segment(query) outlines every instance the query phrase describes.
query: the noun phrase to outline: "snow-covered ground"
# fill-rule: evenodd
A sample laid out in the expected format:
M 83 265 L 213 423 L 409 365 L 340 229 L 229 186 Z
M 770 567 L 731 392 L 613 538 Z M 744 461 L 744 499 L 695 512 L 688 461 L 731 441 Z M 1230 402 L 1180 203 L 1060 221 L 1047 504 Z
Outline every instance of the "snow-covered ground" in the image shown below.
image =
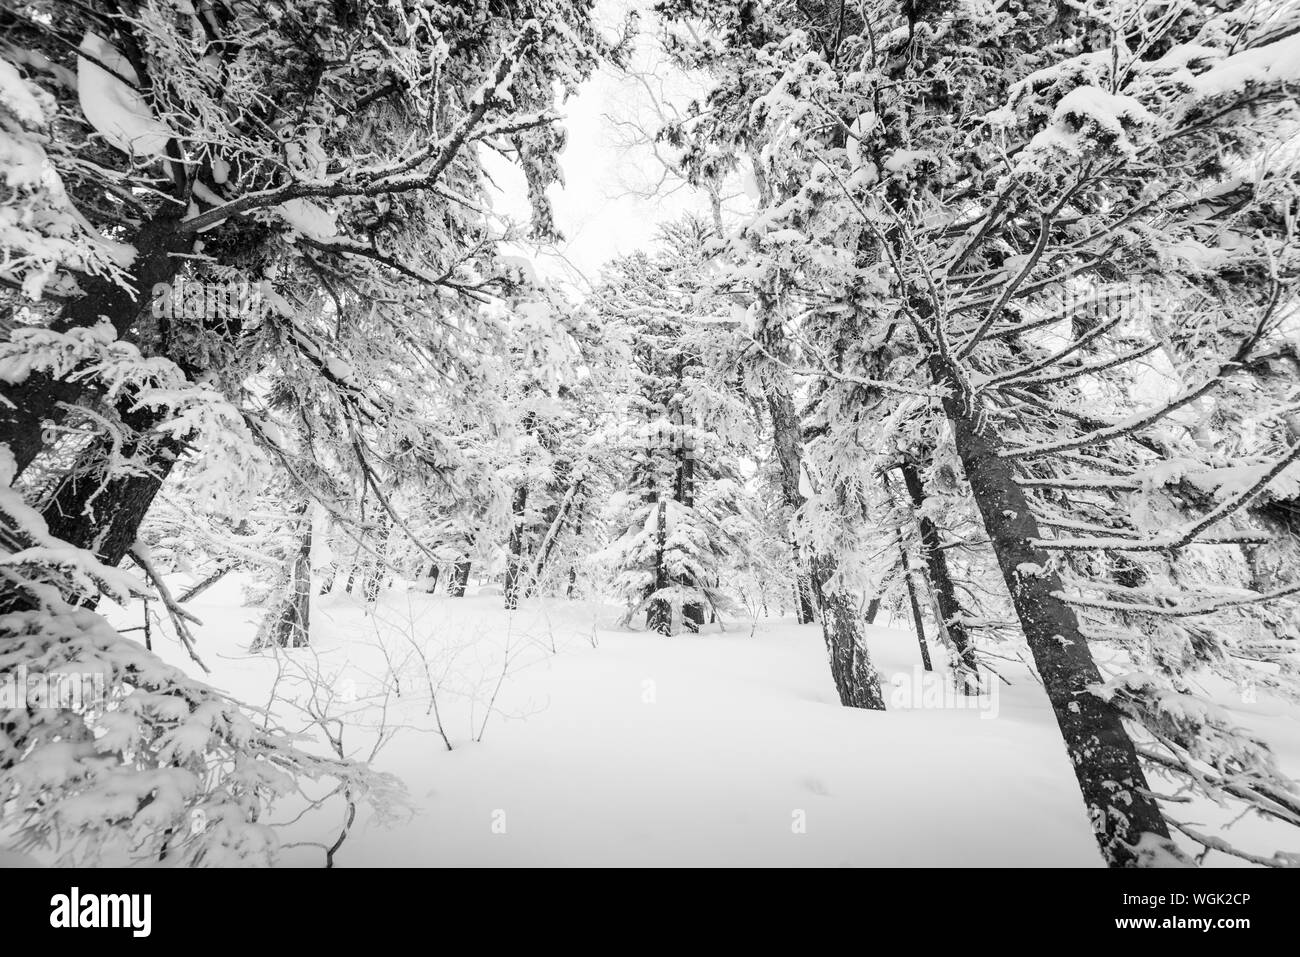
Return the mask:
M 669 638 L 617 628 L 618 609 L 588 602 L 532 601 L 508 615 L 495 589 L 459 600 L 393 588 L 372 608 L 345 594 L 315 600 L 312 648 L 253 655 L 247 652 L 261 610 L 240 607 L 240 583 L 226 579 L 189 605 L 201 619 L 198 650 L 213 671 L 210 682 L 252 705 L 264 706 L 277 691 L 276 715 L 288 726 L 307 727 L 289 701 L 314 699 L 344 723 L 343 745 L 351 757 L 368 755 L 382 726 L 389 735 L 373 764 L 403 779 L 409 802 L 383 821 L 364 808 L 336 857 L 337 866 L 428 865 L 1000 865 L 1101 866 L 1046 698 L 1024 665 L 1005 661 L 996 697 L 957 700 L 921 676 L 915 638 L 909 631 L 876 626 L 868 635 L 890 707 L 883 713 L 841 708 L 834 694 L 819 628 L 773 619 L 709 626 L 703 635 Z M 336 798 L 286 828 L 284 862 L 318 867 L 340 830 L 344 806 Z M 1261 702 L 1253 706 L 1262 720 L 1296 726 L 1295 717 Z M 192 669 L 179 646 L 154 642 L 167 659 Z M 138 609 L 116 613 L 118 625 L 138 624 Z M 284 821 L 302 809 L 291 800 L 278 815 Z M 1294 730 L 1271 739 L 1295 740 Z

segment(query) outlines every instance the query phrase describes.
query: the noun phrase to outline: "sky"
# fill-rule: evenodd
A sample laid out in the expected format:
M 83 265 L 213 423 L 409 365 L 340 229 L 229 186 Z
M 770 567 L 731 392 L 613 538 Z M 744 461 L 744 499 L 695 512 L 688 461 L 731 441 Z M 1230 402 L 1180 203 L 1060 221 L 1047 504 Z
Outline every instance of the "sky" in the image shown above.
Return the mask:
M 653 243 L 657 225 L 690 211 L 707 213 L 705 197 L 678 181 L 667 181 L 658 191 L 651 190 L 662 169 L 648 145 L 628 148 L 626 123 L 633 120 L 652 132 L 659 125 L 653 103 L 658 97 L 681 106 L 704 89 L 670 66 L 659 53 L 652 17 L 643 11 L 632 68 L 642 73 L 642 81 L 605 66 L 560 108 L 569 139 L 560 159 L 564 182 L 549 189 L 557 226 L 565 239 L 553 250 L 529 250 L 541 274 L 584 290 L 598 279 L 600 268 L 607 261 Z M 494 203 L 496 211 L 522 223 L 530 217 L 523 175 L 516 167 L 487 150 L 483 160 L 499 189 Z M 598 5 L 599 16 L 611 36 L 622 19 L 620 12 L 630 6 L 644 9 L 648 4 L 623 0 L 605 0 Z

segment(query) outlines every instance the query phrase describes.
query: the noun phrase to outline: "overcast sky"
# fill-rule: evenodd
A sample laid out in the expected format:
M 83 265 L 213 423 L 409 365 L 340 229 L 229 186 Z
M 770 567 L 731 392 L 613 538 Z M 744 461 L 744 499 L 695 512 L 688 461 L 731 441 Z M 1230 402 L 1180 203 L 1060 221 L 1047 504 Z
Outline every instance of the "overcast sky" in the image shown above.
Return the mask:
M 707 202 L 693 190 L 670 180 L 654 195 L 645 195 L 663 171 L 649 147 L 627 149 L 628 127 L 619 125 L 631 120 L 652 131 L 658 127 L 654 103 L 659 98 L 682 106 L 702 85 L 669 68 L 660 53 L 651 15 L 642 13 L 633 67 L 643 75 L 638 79 L 604 67 L 562 108 L 569 141 L 560 159 L 565 182 L 550 189 L 557 226 L 566 239 L 552 252 L 536 250 L 538 267 L 545 275 L 570 281 L 579 288 L 597 280 L 601 265 L 613 258 L 636 250 L 652 242 L 658 224 L 691 210 L 707 213 Z M 523 223 L 529 219 L 526 192 L 521 171 L 490 153 L 485 161 L 500 190 L 496 203 L 497 211 Z M 598 6 L 612 36 L 622 19 L 620 12 L 629 5 L 644 8 L 649 4 L 615 0 L 603 0 Z

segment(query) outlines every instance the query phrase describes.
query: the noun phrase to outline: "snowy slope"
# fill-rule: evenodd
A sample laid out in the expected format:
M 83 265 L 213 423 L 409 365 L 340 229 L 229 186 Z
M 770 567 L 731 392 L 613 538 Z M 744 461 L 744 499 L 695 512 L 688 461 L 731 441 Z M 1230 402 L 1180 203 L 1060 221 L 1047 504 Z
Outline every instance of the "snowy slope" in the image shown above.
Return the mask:
M 918 653 L 909 632 L 875 627 L 869 638 L 894 708 L 883 715 L 841 708 L 834 695 L 818 627 L 768 619 L 671 639 L 615 629 L 616 609 L 583 603 L 535 602 L 508 616 L 498 594 L 454 599 L 394 589 L 372 613 L 350 596 L 325 596 L 314 610 L 313 649 L 288 651 L 278 691 L 289 696 L 306 694 L 296 669 L 313 671 L 348 698 L 348 753 L 367 753 L 380 715 L 396 733 L 377 755 L 376 767 L 399 774 L 409 789 L 411 808 L 397 823 L 381 826 L 364 810 L 337 858 L 338 865 L 1100 865 L 1046 700 L 1028 673 L 1009 665 L 995 708 L 906 708 L 890 680 L 912 684 Z M 212 682 L 252 704 L 265 705 L 278 668 L 272 658 L 246 654 L 259 611 L 238 607 L 238 584 L 226 580 L 191 604 L 203 621 L 199 650 L 213 670 Z M 284 835 L 285 842 L 334 842 L 343 812 L 337 797 L 324 812 L 308 814 Z M 437 709 L 454 750 L 448 752 L 435 727 L 418 646 L 441 685 Z M 324 855 L 319 846 L 289 847 L 284 861 L 318 866 Z M 489 718 L 483 723 L 508 649 L 510 663 Z M 183 664 L 183 651 L 163 644 L 168 658 Z M 275 709 L 291 725 L 292 710 L 280 702 Z

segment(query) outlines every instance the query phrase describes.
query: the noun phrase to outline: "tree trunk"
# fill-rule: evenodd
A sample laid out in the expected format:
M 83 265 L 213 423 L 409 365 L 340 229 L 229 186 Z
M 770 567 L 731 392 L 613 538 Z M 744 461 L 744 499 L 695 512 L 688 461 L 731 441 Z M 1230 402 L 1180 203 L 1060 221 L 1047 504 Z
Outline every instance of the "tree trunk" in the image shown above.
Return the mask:
M 899 546 L 901 563 L 912 616 L 919 645 L 924 671 L 933 671 L 925 635 L 920 607 L 916 594 L 915 584 L 905 544 L 900 540 Z
M 269 647 L 306 647 L 309 643 L 310 628 L 312 527 L 310 517 L 310 502 L 303 506 L 303 530 L 299 539 L 299 546 L 292 558 L 284 597 L 276 607 L 268 614 L 253 643 L 251 650 L 255 651 Z
M 568 580 L 566 590 L 566 598 L 570 600 L 574 598 L 576 588 L 577 574 L 576 566 L 571 564 L 568 570 Z M 582 532 L 583 516 L 583 510 L 580 503 L 574 530 L 574 535 L 576 539 Z
M 819 583 L 822 597 L 822 624 L 833 680 L 843 706 L 879 710 L 885 709 L 878 673 L 870 660 L 852 596 L 829 586 L 835 571 L 833 562 L 822 556 L 814 563 L 813 572 Z
M 1167 825 L 1149 789 L 1133 744 L 1125 730 L 1121 715 L 1088 689 L 1102 680 L 1072 608 L 1057 595 L 1064 588 L 1047 552 L 1033 544 L 1041 537 L 1037 522 L 1007 460 L 998 457 L 999 440 L 937 357 L 932 359 L 931 374 L 937 384 L 948 388 L 943 404 L 967 478 L 1060 729 L 1104 860 L 1111 866 L 1140 866 L 1146 863 L 1137 845 L 1154 837 L 1170 847 Z
M 512 504 L 513 521 L 508 543 L 508 556 L 504 592 L 504 607 L 508 610 L 517 609 L 522 585 L 526 510 L 528 495 L 527 485 L 520 485 L 514 492 Z
M 129 436 L 116 451 L 111 436 L 99 436 L 92 440 L 58 485 L 42 512 L 50 534 L 80 548 L 92 550 L 102 563 L 117 566 L 135 542 L 145 515 L 184 448 L 181 442 L 169 436 L 149 433 L 163 417 L 154 410 L 136 406 L 125 396 L 117 402 L 117 412 Z M 105 470 L 113 460 L 130 459 L 145 466 L 105 478 Z
M 657 503 L 656 554 L 654 592 L 667 588 L 670 583 L 664 560 L 666 537 L 666 502 L 662 499 Z M 651 601 L 647 611 L 647 629 L 665 635 L 672 635 L 672 608 L 670 602 L 662 598 Z
M 675 497 L 684 509 L 693 509 L 694 501 L 694 453 L 689 443 L 680 435 L 676 442 L 677 469 Z M 685 603 L 682 609 L 682 624 L 687 631 L 698 633 L 705 620 L 703 603 Z M 686 587 L 695 587 L 702 584 L 683 578 L 678 583 Z M 679 382 L 681 379 L 681 372 L 679 367 Z
M 431 563 L 426 575 L 425 592 L 432 595 L 435 592 L 439 576 L 439 566 L 435 563 Z
M 163 482 L 174 466 L 179 447 L 168 439 L 150 455 L 152 468 L 148 473 L 116 476 L 104 481 L 101 468 L 108 443 L 96 441 L 92 450 L 77 463 L 90 466 L 84 471 L 75 466 L 59 484 L 41 515 L 50 534 L 76 547 L 91 550 L 104 565 L 119 565 L 137 539 L 140 526 Z M 0 599 L 0 615 L 35 608 L 31 594 L 9 588 Z M 67 595 L 68 600 L 92 607 L 98 603 L 99 594 Z
M 177 235 L 176 227 L 186 208 L 167 202 L 155 216 L 143 225 L 132 241 L 137 251 L 133 264 L 132 291 L 98 276 L 80 276 L 78 280 L 85 294 L 69 302 L 50 328 L 58 332 L 93 326 L 104 317 L 112 324 L 119 338 L 127 337 L 141 309 L 147 304 L 156 284 L 171 283 L 185 259 L 180 254 L 192 251 L 192 237 Z M 70 413 L 66 406 L 74 405 L 88 393 L 99 393 L 97 384 L 55 378 L 43 372 L 33 372 L 17 384 L 0 384 L 0 445 L 8 444 L 17 466 L 15 478 L 27 468 L 45 446 L 44 425 L 62 423 Z
M 456 563 L 453 574 L 448 586 L 448 597 L 463 597 L 469 580 L 472 564 L 469 559 Z
M 873 624 L 878 614 L 881 603 L 881 596 L 876 596 L 869 600 L 867 609 L 865 613 L 865 622 L 869 625 Z
M 547 529 L 537 550 L 537 555 L 528 565 L 527 579 L 523 584 L 523 595 L 528 598 L 535 592 L 537 587 L 574 508 L 579 505 L 584 481 L 580 478 L 571 484 L 560 502 L 548 510 L 550 518 L 547 524 Z
M 827 589 L 836 571 L 835 561 L 828 556 L 814 554 L 809 557 L 810 573 L 805 573 L 796 555 L 796 566 L 800 569 L 808 586 L 799 588 L 796 615 L 800 623 L 810 623 L 816 620 L 813 610 L 814 601 L 821 611 L 821 622 L 833 679 L 842 705 L 884 711 L 884 702 L 877 673 L 871 662 L 852 596 Z M 802 443 L 796 411 L 788 390 L 777 384 L 766 392 L 769 412 L 773 421 L 774 444 L 780 468 L 782 493 L 791 515 L 805 502 L 800 487 L 800 463 L 802 456 Z
M 916 464 L 905 459 L 899 468 L 912 504 L 912 511 L 918 527 L 921 552 L 941 619 L 940 627 L 947 636 L 957 656 L 959 669 L 965 673 L 967 689 L 978 692 L 979 684 L 973 646 L 963 620 L 962 610 L 957 598 L 936 524 L 921 511 L 925 500 L 925 492 Z
M 780 468 L 781 486 L 787 520 L 791 522 L 804 501 L 799 486 L 802 443 L 797 414 L 792 398 L 785 388 L 774 384 L 766 393 L 767 402 L 773 425 L 773 440 Z M 791 552 L 796 571 L 796 618 L 801 625 L 815 621 L 815 596 L 813 582 L 793 535 L 790 539 Z
M 373 604 L 377 601 L 383 586 L 386 569 L 385 565 L 388 541 L 391 533 L 391 526 L 387 511 L 380 514 L 377 554 L 372 559 L 373 563 L 369 569 L 364 584 L 364 598 L 367 603 Z

